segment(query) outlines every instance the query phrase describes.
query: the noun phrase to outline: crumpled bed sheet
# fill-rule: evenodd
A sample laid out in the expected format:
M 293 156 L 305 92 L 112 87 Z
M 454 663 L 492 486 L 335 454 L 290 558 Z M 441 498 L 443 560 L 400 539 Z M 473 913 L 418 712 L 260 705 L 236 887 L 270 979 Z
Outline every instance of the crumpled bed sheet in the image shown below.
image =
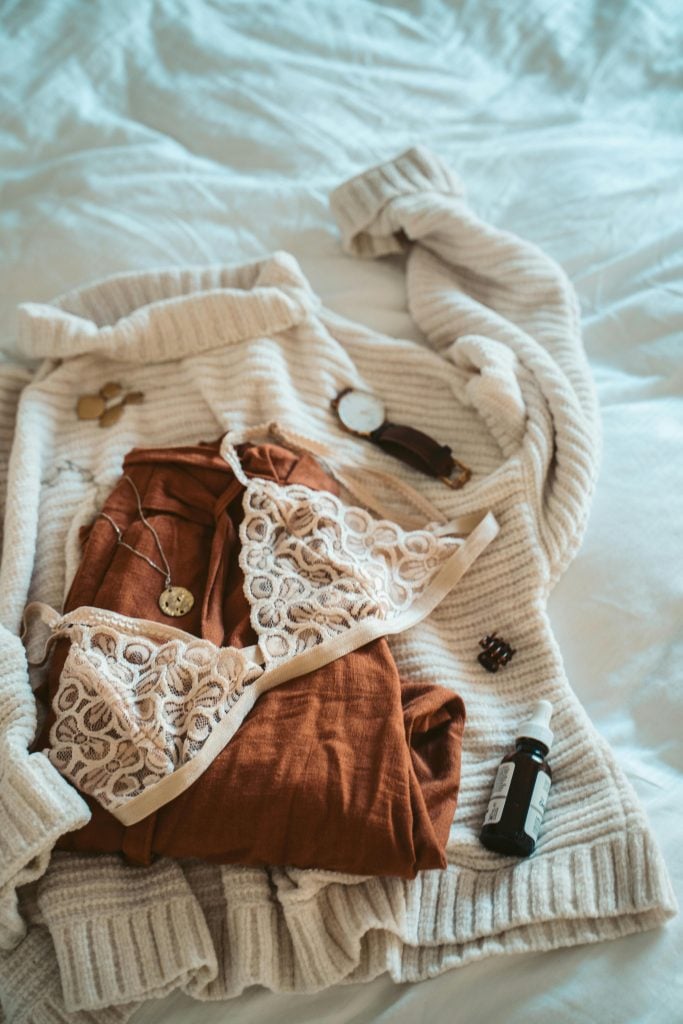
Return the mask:
M 683 892 L 682 606 L 683 382 L 683 22 L 676 0 L 578 0 L 571 4 L 427 0 L 393 4 L 358 0 L 248 4 L 139 0 L 135 3 L 7 0 L 0 11 L 0 301 L 3 348 L 11 359 L 17 302 L 44 299 L 102 274 L 155 266 L 250 259 L 281 247 L 293 252 L 328 307 L 386 332 L 417 337 L 406 310 L 401 267 L 394 259 L 366 265 L 343 256 L 326 200 L 330 189 L 347 177 L 420 141 L 450 162 L 465 181 L 471 204 L 488 219 L 535 241 L 561 262 L 574 282 L 582 305 L 585 340 L 600 397 L 604 432 L 603 462 L 590 525 L 582 550 L 551 598 L 550 613 L 571 681 L 598 729 L 607 738 L 647 810 L 681 899 Z M 178 993 L 137 1009 L 134 1024 L 360 1022 L 468 1021 L 514 1024 L 683 1021 L 683 922 L 679 916 L 664 929 L 599 945 L 544 954 L 490 959 L 419 984 L 396 986 L 385 976 L 370 984 L 337 987 L 315 995 L 284 996 L 253 989 L 228 1004 L 199 1004 Z

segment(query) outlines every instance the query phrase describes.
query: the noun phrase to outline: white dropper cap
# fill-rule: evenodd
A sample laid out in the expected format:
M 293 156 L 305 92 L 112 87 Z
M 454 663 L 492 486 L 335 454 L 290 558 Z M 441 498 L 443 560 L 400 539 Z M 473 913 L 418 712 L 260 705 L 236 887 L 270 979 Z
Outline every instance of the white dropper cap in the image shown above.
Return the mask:
M 534 706 L 531 716 L 519 726 L 517 739 L 527 738 L 538 740 L 550 750 L 553 739 L 553 733 L 549 726 L 552 713 L 552 704 L 546 700 L 540 700 Z

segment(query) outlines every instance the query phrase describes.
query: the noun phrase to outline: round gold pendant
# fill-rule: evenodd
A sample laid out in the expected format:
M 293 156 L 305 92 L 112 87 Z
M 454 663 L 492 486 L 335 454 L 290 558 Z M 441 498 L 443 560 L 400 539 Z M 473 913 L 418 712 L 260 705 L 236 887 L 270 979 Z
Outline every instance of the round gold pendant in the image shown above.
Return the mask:
M 168 586 L 161 594 L 159 598 L 159 606 L 163 613 L 169 616 L 176 617 L 181 617 L 188 613 L 194 607 L 194 595 L 187 589 L 180 586 Z

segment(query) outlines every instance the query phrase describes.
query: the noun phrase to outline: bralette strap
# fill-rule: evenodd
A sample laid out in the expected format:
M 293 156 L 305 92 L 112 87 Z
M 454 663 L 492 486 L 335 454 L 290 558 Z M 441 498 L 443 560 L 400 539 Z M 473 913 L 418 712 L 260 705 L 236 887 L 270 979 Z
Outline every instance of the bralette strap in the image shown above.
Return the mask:
M 476 513 L 448 520 L 445 514 L 409 484 L 393 474 L 367 467 L 360 469 L 338 462 L 331 446 L 303 435 L 289 427 L 284 427 L 275 420 L 238 430 L 229 431 L 223 436 L 220 452 L 233 469 L 237 478 L 246 486 L 249 481 L 242 468 L 235 446 L 259 435 L 270 436 L 282 442 L 292 450 L 309 453 L 322 459 L 335 479 L 366 507 L 370 509 L 381 517 L 389 520 L 408 530 L 424 529 L 427 522 L 431 531 L 439 536 L 456 535 L 465 535 L 471 532 L 482 519 L 482 513 Z M 357 475 L 377 480 L 409 501 L 426 518 L 422 519 L 404 515 L 389 507 L 377 498 L 371 489 L 357 479 Z
M 40 666 L 44 664 L 50 652 L 52 644 L 63 631 L 62 626 L 64 617 L 51 606 L 43 602 L 35 601 L 28 604 L 23 611 L 21 638 L 25 648 L 28 664 L 34 666 Z
M 331 472 L 338 481 L 365 506 L 384 518 L 394 521 L 406 529 L 423 529 L 425 524 L 424 520 L 402 515 L 391 509 L 378 499 L 370 489 L 356 479 L 356 474 L 362 474 L 364 478 L 371 477 L 389 487 L 406 499 L 426 517 L 427 522 L 447 524 L 445 515 L 414 488 L 393 474 L 365 467 L 361 470 L 351 466 L 338 462 L 331 447 L 321 442 L 315 441 L 277 423 L 273 422 L 269 425 L 271 434 L 290 446 L 318 455 L 324 459 Z

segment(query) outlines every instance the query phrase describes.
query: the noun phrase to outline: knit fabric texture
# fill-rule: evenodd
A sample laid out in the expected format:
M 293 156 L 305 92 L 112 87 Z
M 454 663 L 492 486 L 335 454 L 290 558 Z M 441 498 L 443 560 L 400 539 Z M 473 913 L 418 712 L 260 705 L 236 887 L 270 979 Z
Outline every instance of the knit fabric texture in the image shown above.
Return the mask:
M 417 980 L 491 954 L 542 950 L 616 937 L 660 925 L 677 910 L 667 872 L 635 794 L 581 707 L 566 678 L 546 614 L 547 594 L 581 543 L 596 474 L 599 441 L 596 401 L 581 344 L 578 305 L 565 274 L 536 247 L 482 222 L 467 206 L 460 181 L 429 152 L 417 148 L 344 184 L 331 198 L 347 253 L 365 258 L 405 253 L 409 307 L 424 343 L 385 337 L 323 309 L 292 257 L 281 253 L 251 264 L 119 275 L 45 303 L 22 306 L 20 350 L 45 361 L 29 384 L 23 371 L 2 366 L 0 379 L 10 408 L 19 399 L 8 472 L 4 551 L 0 582 L 0 773 L 0 999 L 9 1022 L 124 1022 L 139 1001 L 178 988 L 199 999 L 223 999 L 255 983 L 280 991 L 314 991 L 339 982 L 360 982 L 388 971 L 397 982 Z M 128 867 L 118 856 L 50 853 L 59 835 L 82 826 L 90 814 L 83 799 L 41 754 L 27 754 L 36 729 L 36 710 L 19 633 L 24 603 L 39 599 L 59 608 L 79 560 L 78 530 L 93 519 L 120 472 L 123 455 L 137 444 L 176 447 L 271 420 L 334 448 L 342 462 L 398 474 L 450 517 L 491 509 L 501 532 L 430 618 L 390 641 L 400 675 L 456 689 L 467 705 L 459 810 L 450 835 L 446 870 L 422 872 L 415 880 L 365 878 L 281 866 L 265 869 L 162 859 L 145 868 Z M 553 702 L 553 784 L 536 853 L 522 861 L 488 852 L 477 841 L 496 767 L 534 701 Z M 385 400 L 389 417 L 428 432 L 473 470 L 472 481 L 455 493 L 340 429 L 330 405 L 345 386 L 372 390 Z M 147 395 L 107 431 L 75 417 L 76 399 L 114 379 Z M 479 639 L 495 628 L 518 652 L 502 673 L 488 674 L 476 661 Z M 11 429 L 2 418 L 0 441 L 9 442 Z

